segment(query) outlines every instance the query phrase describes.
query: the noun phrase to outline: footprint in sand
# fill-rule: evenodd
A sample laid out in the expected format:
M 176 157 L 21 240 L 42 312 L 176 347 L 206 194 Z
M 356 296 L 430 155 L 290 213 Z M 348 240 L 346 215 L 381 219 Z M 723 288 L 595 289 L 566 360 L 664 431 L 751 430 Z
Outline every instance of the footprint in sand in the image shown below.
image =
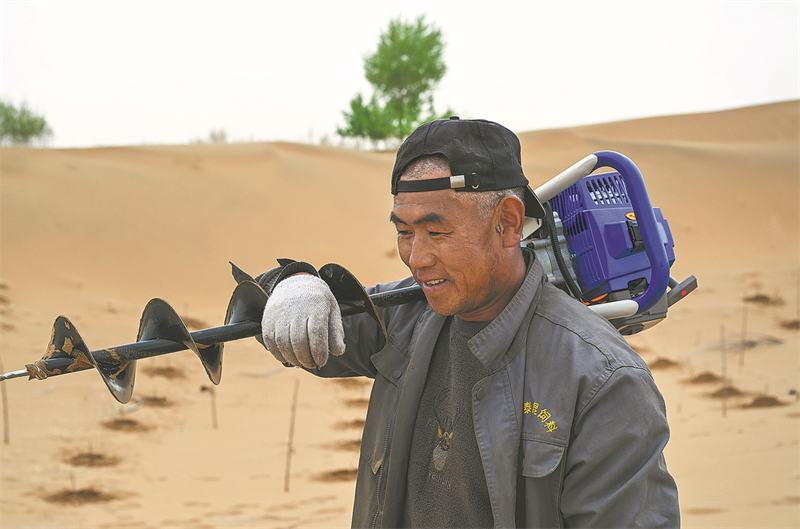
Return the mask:
M 42 498 L 46 501 L 52 503 L 75 505 L 80 505 L 90 503 L 96 503 L 107 502 L 116 499 L 115 495 L 99 491 L 93 488 L 86 488 L 84 489 L 67 489 L 47 495 Z
M 651 371 L 658 370 L 663 370 L 682 367 L 680 363 L 669 359 L 664 357 L 659 357 L 652 362 L 648 362 L 648 366 Z
M 66 458 L 66 462 L 72 466 L 87 467 L 107 467 L 119 465 L 121 459 L 118 457 L 90 451 L 75 454 Z
M 329 471 L 318 474 L 315 478 L 317 481 L 328 482 L 333 482 L 356 481 L 358 469 L 354 468 L 348 469 L 341 469 Z
M 753 399 L 753 401 L 749 403 L 742 406 L 742 408 L 766 408 L 771 407 L 784 406 L 788 405 L 788 403 L 781 401 L 775 397 L 767 395 L 759 395 Z
M 145 425 L 133 419 L 123 418 L 118 418 L 102 423 L 103 427 L 113 430 L 127 432 L 145 432 L 151 429 L 151 427 Z

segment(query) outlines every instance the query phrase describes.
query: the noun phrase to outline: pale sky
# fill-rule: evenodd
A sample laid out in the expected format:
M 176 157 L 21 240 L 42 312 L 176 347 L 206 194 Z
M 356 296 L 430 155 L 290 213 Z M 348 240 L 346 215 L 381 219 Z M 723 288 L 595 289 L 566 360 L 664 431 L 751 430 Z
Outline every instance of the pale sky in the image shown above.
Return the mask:
M 392 17 L 412 20 L 422 13 L 442 30 L 446 41 L 445 58 L 448 70 L 433 98 L 440 112 L 450 107 L 463 117 L 493 119 L 518 132 L 654 116 L 711 111 L 800 98 L 800 2 L 656 2 L 348 1 L 179 2 L 121 1 L 1 1 L 0 6 L 0 97 L 6 102 L 26 105 L 46 118 L 54 132 L 50 147 L 67 147 L 180 143 L 207 138 L 211 129 L 224 129 L 230 141 L 319 141 L 325 136 L 336 145 L 335 128 L 344 124 L 342 114 L 358 91 L 368 99 L 372 92 L 363 75 L 363 57 L 375 51 L 379 37 Z

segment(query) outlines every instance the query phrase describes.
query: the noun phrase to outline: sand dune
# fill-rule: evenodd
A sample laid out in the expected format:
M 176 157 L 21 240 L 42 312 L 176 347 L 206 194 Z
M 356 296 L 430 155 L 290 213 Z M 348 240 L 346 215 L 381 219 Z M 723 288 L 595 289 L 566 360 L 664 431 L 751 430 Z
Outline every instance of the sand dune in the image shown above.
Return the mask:
M 367 284 L 405 277 L 388 220 L 391 199 L 388 180 L 395 154 L 282 143 L 120 147 L 96 149 L 1 149 L 0 353 L 5 371 L 20 368 L 43 355 L 55 317 L 63 313 L 73 321 L 91 349 L 134 341 L 142 307 L 154 296 L 168 300 L 182 316 L 200 326 L 221 324 L 234 285 L 228 260 L 254 274 L 271 267 L 277 257 L 341 263 Z M 664 117 L 520 134 L 525 171 L 535 187 L 594 150 L 615 150 L 627 154 L 642 169 L 654 205 L 662 208 L 676 240 L 674 277 L 698 276 L 701 289 L 671 309 L 668 321 L 629 340 L 651 366 L 665 398 L 673 432 L 666 459 L 678 482 L 685 527 L 796 527 L 800 524 L 798 320 L 800 316 L 800 148 L 800 105 L 795 101 L 713 113 Z M 4 527 L 335 527 L 349 526 L 360 427 L 369 384 L 320 380 L 279 366 L 253 339 L 227 345 L 222 383 L 213 393 L 198 360 L 186 352 L 140 362 L 134 400 L 124 407 L 116 403 L 93 371 L 31 382 L 4 381 L 10 415 L 9 444 L 1 446 L 0 525 Z M 286 448 L 292 392 L 300 380 L 289 492 L 284 491 Z M 217 429 L 212 426 L 212 404 L 216 406 Z

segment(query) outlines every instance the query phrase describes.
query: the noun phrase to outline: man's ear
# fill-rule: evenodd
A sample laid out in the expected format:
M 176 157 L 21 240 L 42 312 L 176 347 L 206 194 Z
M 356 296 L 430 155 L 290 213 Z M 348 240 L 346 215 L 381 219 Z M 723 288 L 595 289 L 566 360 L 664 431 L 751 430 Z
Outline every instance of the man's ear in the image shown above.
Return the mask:
M 501 238 L 503 246 L 507 248 L 518 246 L 520 242 L 525 219 L 525 208 L 523 203 L 517 196 L 505 196 L 499 203 L 495 211 L 495 217 L 498 234 Z

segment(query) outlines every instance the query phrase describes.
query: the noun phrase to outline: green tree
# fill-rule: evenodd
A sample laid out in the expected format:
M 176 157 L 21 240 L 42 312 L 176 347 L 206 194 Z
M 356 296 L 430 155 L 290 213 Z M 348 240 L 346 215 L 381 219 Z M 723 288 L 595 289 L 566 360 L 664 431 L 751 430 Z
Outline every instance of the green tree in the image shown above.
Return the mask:
M 47 140 L 52 136 L 52 131 L 45 121 L 44 117 L 37 115 L 30 111 L 24 103 L 18 108 L 4 102 L 0 101 L 0 143 L 4 144 L 8 143 L 15 145 L 29 146 L 34 139 Z
M 391 20 L 387 30 L 381 34 L 376 52 L 364 58 L 365 78 L 373 85 L 374 94 L 367 104 L 360 93 L 350 102 L 350 112 L 343 112 L 346 124 L 345 128 L 338 128 L 337 133 L 344 137 L 367 138 L 375 142 L 392 138 L 403 139 L 422 123 L 442 116 L 435 113 L 433 105 L 433 91 L 447 70 L 442 58 L 444 46 L 441 31 L 433 25 L 426 24 L 424 16 L 419 16 L 414 23 L 406 23 L 399 19 Z

